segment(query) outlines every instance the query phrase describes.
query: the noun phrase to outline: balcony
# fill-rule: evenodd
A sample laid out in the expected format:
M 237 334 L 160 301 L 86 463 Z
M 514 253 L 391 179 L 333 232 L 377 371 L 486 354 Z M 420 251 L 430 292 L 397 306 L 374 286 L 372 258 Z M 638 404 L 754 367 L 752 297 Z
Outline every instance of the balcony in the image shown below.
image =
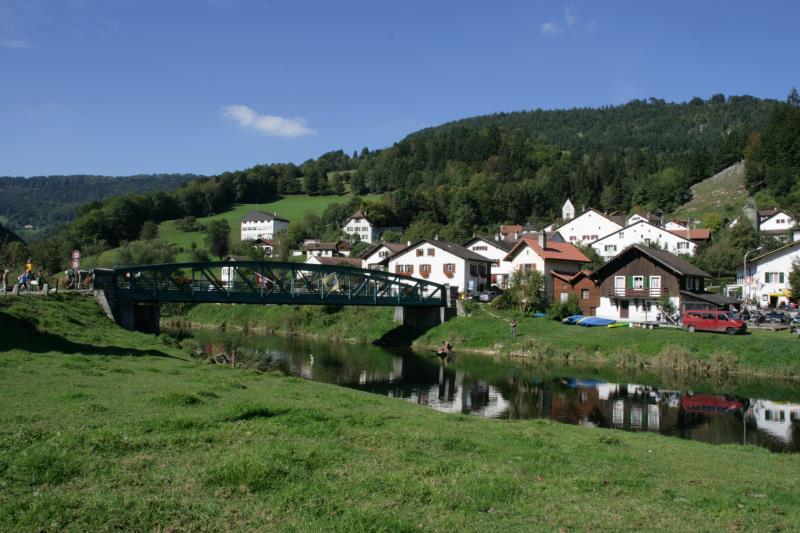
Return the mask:
M 639 289 L 627 288 L 608 288 L 603 290 L 603 296 L 613 298 L 647 299 L 661 299 L 665 293 L 664 289 L 660 288 L 643 288 Z

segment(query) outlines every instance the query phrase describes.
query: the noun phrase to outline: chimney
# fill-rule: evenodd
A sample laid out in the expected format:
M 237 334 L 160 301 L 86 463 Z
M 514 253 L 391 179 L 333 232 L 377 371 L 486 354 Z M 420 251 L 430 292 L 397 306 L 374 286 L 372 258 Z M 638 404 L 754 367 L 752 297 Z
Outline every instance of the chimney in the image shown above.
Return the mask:
M 539 246 L 543 249 L 546 249 L 547 243 L 547 239 L 546 232 L 543 230 L 539 233 L 538 238 L 538 242 Z

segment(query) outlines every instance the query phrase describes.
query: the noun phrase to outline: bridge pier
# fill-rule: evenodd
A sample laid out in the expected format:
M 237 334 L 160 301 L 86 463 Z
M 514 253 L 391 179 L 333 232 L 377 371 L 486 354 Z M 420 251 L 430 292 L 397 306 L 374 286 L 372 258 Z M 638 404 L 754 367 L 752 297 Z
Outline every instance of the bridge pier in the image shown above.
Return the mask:
M 160 334 L 160 304 L 156 302 L 145 302 L 123 299 L 118 299 L 108 300 L 104 291 L 95 291 L 95 298 L 108 317 L 113 319 L 117 324 L 127 330 L 138 331 L 146 333 Z

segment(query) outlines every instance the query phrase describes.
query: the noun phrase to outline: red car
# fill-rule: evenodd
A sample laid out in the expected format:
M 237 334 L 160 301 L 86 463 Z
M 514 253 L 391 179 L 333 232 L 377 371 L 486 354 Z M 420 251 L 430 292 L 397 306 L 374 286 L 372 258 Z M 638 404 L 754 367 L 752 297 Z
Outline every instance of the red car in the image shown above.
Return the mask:
M 729 314 L 724 311 L 708 310 L 687 310 L 683 320 L 683 324 L 689 332 L 702 331 L 723 332 L 732 335 L 745 332 L 747 329 L 746 323 L 742 320 L 731 318 Z

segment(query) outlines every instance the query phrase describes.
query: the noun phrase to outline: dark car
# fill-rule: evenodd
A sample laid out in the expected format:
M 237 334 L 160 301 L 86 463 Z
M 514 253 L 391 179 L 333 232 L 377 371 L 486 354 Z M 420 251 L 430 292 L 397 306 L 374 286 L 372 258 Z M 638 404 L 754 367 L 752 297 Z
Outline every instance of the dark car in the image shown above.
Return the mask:
M 495 299 L 498 295 L 498 291 L 489 290 L 491 291 L 484 291 L 479 294 L 478 299 L 481 302 L 490 302 Z
M 766 315 L 765 320 L 766 322 L 777 323 L 788 323 L 792 321 L 791 317 L 787 314 L 781 311 L 772 311 Z
M 740 319 L 748 322 L 757 323 L 763 323 L 765 320 L 765 315 L 759 311 L 755 310 L 744 310 L 739 317 Z

